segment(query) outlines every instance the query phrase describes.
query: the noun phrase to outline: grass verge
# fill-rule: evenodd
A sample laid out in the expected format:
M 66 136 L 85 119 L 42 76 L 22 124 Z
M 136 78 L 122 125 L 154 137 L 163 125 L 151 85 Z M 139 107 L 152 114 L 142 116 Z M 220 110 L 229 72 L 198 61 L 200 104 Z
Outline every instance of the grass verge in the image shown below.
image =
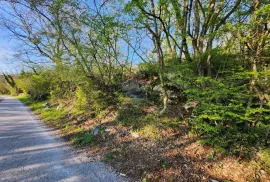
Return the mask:
M 72 144 L 77 145 L 87 145 L 91 144 L 94 140 L 94 138 L 90 132 L 84 131 L 83 127 L 76 125 L 74 121 L 76 121 L 77 113 L 70 109 L 68 109 L 64 107 L 60 108 L 56 105 L 52 105 L 46 106 L 49 102 L 49 100 L 41 101 L 42 102 L 36 101 L 35 101 L 26 96 L 18 96 L 17 98 L 22 102 L 25 104 L 37 115 L 49 126 L 60 130 L 63 137 L 67 140 L 72 142 Z

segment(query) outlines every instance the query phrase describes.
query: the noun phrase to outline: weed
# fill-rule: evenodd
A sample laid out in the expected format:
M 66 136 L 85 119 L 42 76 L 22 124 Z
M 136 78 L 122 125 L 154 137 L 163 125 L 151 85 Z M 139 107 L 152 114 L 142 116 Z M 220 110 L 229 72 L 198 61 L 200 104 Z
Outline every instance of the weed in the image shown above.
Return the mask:
M 163 160 L 160 161 L 162 169 L 165 171 L 167 170 L 165 169 L 167 169 L 165 160 L 161 159 Z
M 137 131 L 139 132 L 138 133 L 146 137 L 153 138 L 157 139 L 161 137 L 160 136 L 158 128 L 154 125 L 153 124 L 151 125 L 147 125 L 141 129 Z
M 212 151 L 208 154 L 207 159 L 209 161 L 214 161 L 216 158 L 215 151 Z
M 87 132 L 88 133 L 84 133 L 74 137 L 73 139 L 73 143 L 76 145 L 87 145 L 91 144 L 94 140 L 94 137 L 91 133 Z
M 144 182 L 148 182 L 146 178 L 145 178 L 141 181 Z
M 112 152 L 109 152 L 105 154 L 105 159 L 108 160 L 113 160 L 114 157 Z
M 105 134 L 106 126 L 101 126 L 100 131 L 102 138 L 105 139 Z
M 258 163 L 259 167 L 266 170 L 266 171 L 270 173 L 270 150 L 269 148 L 267 149 L 259 149 L 261 150 L 257 153 Z
M 120 145 L 121 151 L 125 154 L 123 155 L 127 155 L 128 154 L 128 150 L 126 146 L 122 143 Z

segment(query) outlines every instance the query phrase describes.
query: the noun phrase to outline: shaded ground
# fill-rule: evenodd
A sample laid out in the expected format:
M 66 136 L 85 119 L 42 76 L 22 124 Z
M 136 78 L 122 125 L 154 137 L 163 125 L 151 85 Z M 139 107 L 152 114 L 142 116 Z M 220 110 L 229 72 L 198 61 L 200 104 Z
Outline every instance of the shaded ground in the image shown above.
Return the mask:
M 59 138 L 55 136 L 55 133 L 46 127 L 40 122 L 35 119 L 29 112 L 27 108 L 17 99 L 10 97 L 1 97 L 5 99 L 0 104 L 0 181 L 52 181 L 95 181 L 99 182 L 112 181 L 126 181 L 112 170 L 100 162 L 90 162 L 86 156 L 76 154 L 66 143 Z

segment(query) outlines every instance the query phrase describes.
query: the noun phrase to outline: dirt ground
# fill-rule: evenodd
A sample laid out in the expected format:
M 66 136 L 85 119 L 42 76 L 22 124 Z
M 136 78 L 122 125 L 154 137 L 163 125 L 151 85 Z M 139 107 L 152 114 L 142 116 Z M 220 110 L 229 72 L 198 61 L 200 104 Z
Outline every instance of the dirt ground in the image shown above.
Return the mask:
M 180 182 L 207 181 L 214 182 L 218 181 L 253 182 L 270 182 L 270 174 L 264 170 L 260 169 L 250 161 L 246 161 L 236 157 L 223 156 L 214 152 L 213 148 L 204 146 L 198 143 L 198 139 L 189 136 L 188 129 L 185 125 L 181 125 L 177 128 L 171 128 L 160 130 L 160 138 L 147 137 L 135 132 L 131 132 L 131 128 L 120 125 L 112 119 L 105 118 L 100 124 L 105 129 L 99 133 L 93 145 L 81 148 L 85 152 L 94 160 L 103 160 L 121 173 L 121 175 L 128 176 L 131 181 L 144 181 L 166 182 L 171 181 Z M 82 124 L 90 130 L 96 121 L 91 120 Z M 112 113 L 109 118 L 114 118 Z

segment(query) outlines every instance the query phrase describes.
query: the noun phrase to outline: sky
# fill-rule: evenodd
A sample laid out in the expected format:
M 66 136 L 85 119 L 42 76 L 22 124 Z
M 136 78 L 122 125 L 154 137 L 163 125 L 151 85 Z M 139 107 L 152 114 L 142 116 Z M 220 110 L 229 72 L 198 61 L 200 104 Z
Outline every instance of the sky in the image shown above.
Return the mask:
M 13 56 L 16 52 L 15 53 L 16 47 L 16 42 L 13 38 L 13 41 L 8 30 L 4 29 L 0 24 L 0 74 L 3 72 L 16 72 L 21 69 L 19 66 L 13 63 L 12 62 L 12 54 Z M 1 6 L 0 4 L 1 9 L 5 9 L 6 8 L 5 4 L 1 2 Z
M 7 63 L 10 61 L 8 61 L 12 56 L 13 53 L 12 48 L 12 42 L 9 37 L 7 31 L 3 29 L 0 29 L 0 72 L 2 72 L 9 71 L 13 69 L 13 66 L 10 64 Z
M 16 46 L 22 45 L 16 42 L 10 35 L 10 34 L 7 30 L 0 27 L 0 75 L 2 72 L 9 73 L 16 73 L 22 70 L 22 65 L 17 62 L 15 62 L 13 55 L 16 54 Z

